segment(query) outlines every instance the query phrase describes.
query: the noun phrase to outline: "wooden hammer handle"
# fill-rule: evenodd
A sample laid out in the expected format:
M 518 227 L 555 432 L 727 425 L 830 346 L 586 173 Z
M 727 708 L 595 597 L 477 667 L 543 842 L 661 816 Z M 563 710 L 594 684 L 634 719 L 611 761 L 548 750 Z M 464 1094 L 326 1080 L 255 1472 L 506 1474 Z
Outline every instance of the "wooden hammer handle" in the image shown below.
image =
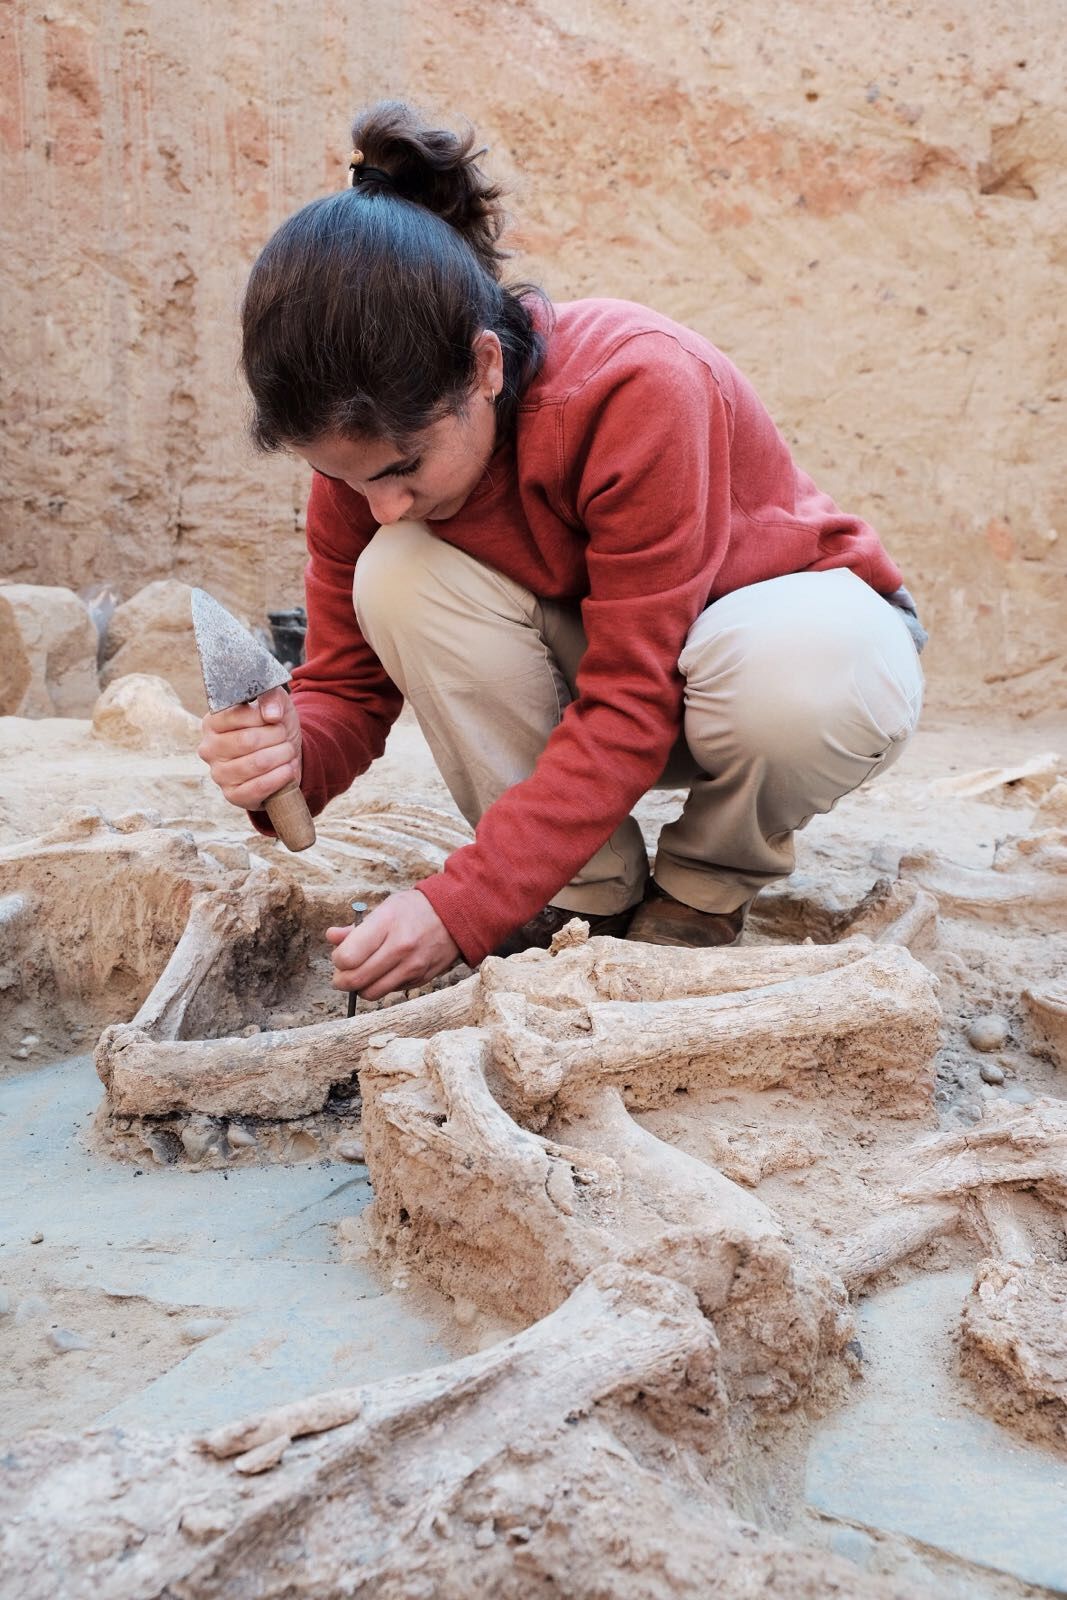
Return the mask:
M 316 842 L 316 830 L 306 802 L 298 784 L 294 781 L 290 781 L 264 802 L 265 809 L 277 835 L 290 851 L 297 852 L 307 849 Z

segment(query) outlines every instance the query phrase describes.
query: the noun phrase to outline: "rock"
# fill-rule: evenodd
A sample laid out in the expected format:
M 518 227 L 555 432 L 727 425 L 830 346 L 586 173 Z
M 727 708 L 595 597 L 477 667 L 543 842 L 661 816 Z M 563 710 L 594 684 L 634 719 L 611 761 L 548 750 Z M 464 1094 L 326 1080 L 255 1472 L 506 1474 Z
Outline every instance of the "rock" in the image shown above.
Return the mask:
M 983 1113 L 981 1106 L 975 1102 L 965 1101 L 958 1106 L 957 1113 L 961 1120 L 975 1125 L 982 1119 Z
M 235 1123 L 230 1123 L 226 1129 L 226 1136 L 231 1148 L 243 1148 L 254 1147 L 257 1142 L 255 1134 L 249 1130 Z
M 192 626 L 189 585 L 174 579 L 163 579 L 149 584 L 113 612 L 104 641 L 101 683 L 106 688 L 118 679 L 131 674 L 152 674 L 164 678 L 174 690 L 185 709 L 200 718 L 207 708 Z
M 29 1242 L 34 1245 L 41 1243 L 44 1239 L 44 1234 L 40 1231 L 35 1231 L 30 1237 Z
M 967 1042 L 975 1049 L 982 1052 L 991 1052 L 1004 1048 L 1009 1038 L 1009 1026 L 1006 1019 L 996 1014 L 990 1014 L 976 1019 L 970 1023 L 966 1031 Z
M 474 1535 L 473 1542 L 476 1549 L 487 1549 L 493 1546 L 496 1541 L 496 1536 L 492 1519 L 488 1519 L 479 1526 Z
M 61 1354 L 79 1350 L 87 1350 L 92 1348 L 92 1341 L 72 1330 L 56 1327 L 49 1330 L 48 1341 L 55 1352 Z
M 189 1119 L 179 1136 L 187 1157 L 194 1162 L 202 1159 L 219 1139 L 219 1131 L 212 1118 L 194 1113 Z
M 16 584 L 0 586 L 0 641 L 0 714 L 36 718 L 56 716 L 79 717 L 88 715 L 99 691 L 96 668 L 97 639 L 95 627 L 84 604 L 68 589 L 57 587 Z
M 192 1344 L 201 1342 L 223 1330 L 226 1325 L 225 1320 L 220 1318 L 204 1317 L 187 1319 L 179 1326 L 179 1333 L 184 1342 Z
M 40 1042 L 39 1036 L 31 1033 L 24 1036 L 20 1041 L 21 1046 L 31 1050 L 37 1046 Z
M 365 1152 L 363 1142 L 357 1139 L 346 1139 L 339 1142 L 335 1148 L 336 1153 L 341 1159 L 356 1163 L 363 1163 L 365 1159 Z
M 1002 1098 L 1016 1104 L 1023 1105 L 1031 1103 L 1035 1098 L 1034 1094 L 1021 1083 L 1012 1083 L 1005 1086 Z
M 147 674 L 131 674 L 113 680 L 96 701 L 92 714 L 92 736 L 122 748 L 164 752 L 182 752 L 195 749 L 201 735 L 201 722 L 183 707 L 177 693 L 165 678 Z
M 1005 1080 L 1004 1069 L 994 1062 L 983 1062 L 979 1069 L 980 1077 L 986 1084 L 997 1085 L 1003 1084 Z
M 161 1165 L 172 1165 L 180 1158 L 183 1149 L 182 1142 L 175 1133 L 168 1129 L 160 1129 L 145 1135 L 145 1142 L 156 1162 Z

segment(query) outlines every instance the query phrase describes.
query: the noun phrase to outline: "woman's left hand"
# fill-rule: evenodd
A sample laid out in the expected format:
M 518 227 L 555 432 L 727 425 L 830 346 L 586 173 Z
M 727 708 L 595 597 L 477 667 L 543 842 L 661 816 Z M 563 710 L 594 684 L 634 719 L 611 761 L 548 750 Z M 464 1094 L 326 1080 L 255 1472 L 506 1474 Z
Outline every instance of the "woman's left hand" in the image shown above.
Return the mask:
M 355 926 L 327 928 L 326 939 L 335 946 L 333 988 L 357 991 L 363 999 L 374 1000 L 394 991 L 423 985 L 456 963 L 461 953 L 426 897 L 416 889 L 391 895 Z

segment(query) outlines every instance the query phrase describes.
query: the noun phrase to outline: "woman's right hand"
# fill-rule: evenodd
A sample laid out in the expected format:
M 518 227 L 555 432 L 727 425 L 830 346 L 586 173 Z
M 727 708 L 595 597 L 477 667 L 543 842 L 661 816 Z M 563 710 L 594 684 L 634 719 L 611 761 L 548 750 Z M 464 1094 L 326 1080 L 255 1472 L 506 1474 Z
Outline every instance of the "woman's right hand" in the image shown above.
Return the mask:
M 278 687 L 259 697 L 257 702 L 206 715 L 203 719 L 203 736 L 196 752 L 210 768 L 211 776 L 229 803 L 249 811 L 260 809 L 265 801 L 291 780 L 300 781 L 302 771 L 300 722 L 294 703 L 285 690 Z

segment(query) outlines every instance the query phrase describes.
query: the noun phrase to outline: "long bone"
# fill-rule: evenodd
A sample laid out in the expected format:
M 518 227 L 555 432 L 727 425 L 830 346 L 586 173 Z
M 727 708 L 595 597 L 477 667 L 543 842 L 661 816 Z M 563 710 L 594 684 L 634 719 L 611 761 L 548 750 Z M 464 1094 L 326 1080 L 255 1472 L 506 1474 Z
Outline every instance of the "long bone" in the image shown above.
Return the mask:
M 788 1405 L 811 1383 L 819 1358 L 842 1347 L 850 1333 L 842 1296 L 826 1275 L 795 1256 L 771 1211 L 713 1169 L 659 1141 L 632 1123 L 616 1090 L 606 1085 L 554 1106 L 551 1137 L 532 1132 L 511 1117 L 489 1089 L 494 1067 L 492 1030 L 466 1029 L 423 1041 L 395 1039 L 369 1051 L 362 1075 L 364 1140 L 376 1194 L 373 1213 L 378 1238 L 441 1289 L 509 1318 L 527 1320 L 552 1310 L 595 1263 L 610 1258 L 662 1272 L 690 1285 L 721 1332 L 733 1395 L 751 1395 L 772 1406 Z
M 699 1600 L 713 1583 L 716 1600 L 746 1600 L 756 1592 L 790 1600 L 835 1592 L 864 1600 L 904 1600 L 903 1591 L 821 1551 L 798 1548 L 737 1520 L 711 1475 L 728 1460 L 729 1443 L 714 1333 L 686 1289 L 633 1268 L 604 1267 L 592 1274 L 559 1310 L 520 1336 L 467 1359 L 394 1381 L 289 1405 L 198 1441 L 110 1429 L 73 1438 L 38 1432 L 9 1450 L 0 1466 L 0 1593 L 23 1600 L 141 1600 L 164 1593 L 176 1600 L 284 1600 L 298 1590 L 321 1600 L 522 1600 L 555 1594 L 585 1600 Z M 258 1461 L 229 1455 L 236 1441 L 260 1439 Z M 273 1469 L 248 1474 L 273 1458 Z

